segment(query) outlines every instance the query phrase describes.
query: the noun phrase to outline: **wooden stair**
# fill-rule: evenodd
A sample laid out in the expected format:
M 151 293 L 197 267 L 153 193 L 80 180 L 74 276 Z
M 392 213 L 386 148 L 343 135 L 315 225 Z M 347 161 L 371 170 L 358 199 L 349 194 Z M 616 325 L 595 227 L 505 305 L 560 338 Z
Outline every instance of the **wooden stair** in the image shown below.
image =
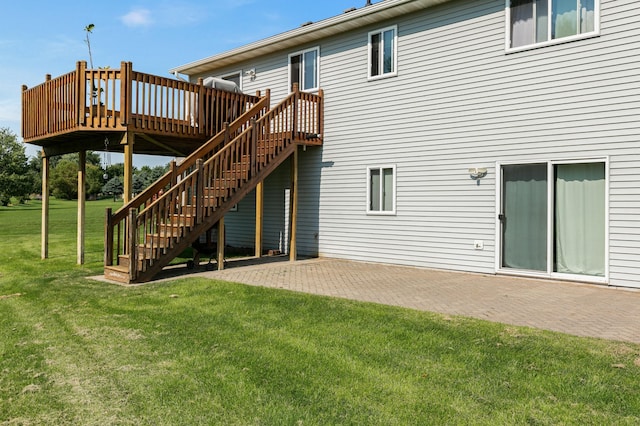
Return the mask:
M 298 105 L 305 104 L 302 111 L 317 111 L 322 108 L 322 96 L 295 92 L 273 109 L 268 111 L 263 107 L 269 103 L 260 102 L 188 158 L 179 167 L 173 164 L 170 172 L 113 215 L 108 209 L 105 237 L 105 278 L 126 284 L 148 281 L 221 219 L 227 211 L 235 205 L 261 182 L 295 151 L 298 144 L 318 144 L 318 139 L 301 138 L 296 136 L 312 133 L 316 135 L 320 133 L 321 121 L 302 120 L 295 112 Z M 291 130 L 306 122 L 311 127 L 303 132 Z M 274 128 L 278 128 L 278 133 L 272 133 Z M 282 131 L 286 125 L 290 130 Z M 315 116 L 322 117 L 316 112 Z

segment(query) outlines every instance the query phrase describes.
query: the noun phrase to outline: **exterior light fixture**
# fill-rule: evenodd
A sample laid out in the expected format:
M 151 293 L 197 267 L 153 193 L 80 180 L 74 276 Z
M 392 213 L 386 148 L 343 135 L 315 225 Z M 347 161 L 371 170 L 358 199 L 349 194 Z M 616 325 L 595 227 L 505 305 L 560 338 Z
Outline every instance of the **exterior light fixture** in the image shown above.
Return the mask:
M 471 178 L 475 180 L 480 179 L 486 176 L 487 174 L 487 169 L 485 168 L 479 168 L 475 167 L 477 168 L 470 168 L 469 167 L 468 172 Z

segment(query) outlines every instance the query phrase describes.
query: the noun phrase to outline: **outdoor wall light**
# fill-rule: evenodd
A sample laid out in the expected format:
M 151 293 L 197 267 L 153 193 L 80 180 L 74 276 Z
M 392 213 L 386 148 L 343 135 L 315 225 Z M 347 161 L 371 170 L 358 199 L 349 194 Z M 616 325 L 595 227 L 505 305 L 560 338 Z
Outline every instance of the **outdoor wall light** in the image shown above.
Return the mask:
M 487 169 L 485 168 L 479 168 L 475 167 L 477 168 L 469 168 L 468 171 L 471 178 L 475 180 L 480 179 L 486 176 L 487 174 Z
M 255 68 L 254 68 L 247 70 L 245 73 L 245 75 L 249 77 L 251 81 L 254 81 L 256 78 L 256 72 Z

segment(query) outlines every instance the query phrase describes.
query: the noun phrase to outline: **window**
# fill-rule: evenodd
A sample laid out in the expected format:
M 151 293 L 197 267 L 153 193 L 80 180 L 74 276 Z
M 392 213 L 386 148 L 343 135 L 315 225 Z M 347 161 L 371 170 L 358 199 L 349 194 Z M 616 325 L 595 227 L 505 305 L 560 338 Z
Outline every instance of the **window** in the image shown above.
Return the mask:
M 371 79 L 397 75 L 397 26 L 391 27 L 369 33 L 369 73 L 368 77 Z
M 290 90 L 293 90 L 293 86 L 296 82 L 301 90 L 310 91 L 319 89 L 319 48 L 317 47 L 289 55 L 289 84 Z
M 369 167 L 367 170 L 367 185 L 368 189 L 367 200 L 367 213 L 378 214 L 395 214 L 395 166 L 387 166 L 383 167 Z
M 238 71 L 230 74 L 224 75 L 221 78 L 224 80 L 230 81 L 234 83 L 235 83 L 239 90 L 242 90 L 242 80 L 241 75 L 242 77 L 242 71 Z
M 507 16 L 509 28 L 507 48 L 516 48 L 539 44 L 549 44 L 557 40 L 596 34 L 598 29 L 599 0 L 507 0 L 508 10 Z

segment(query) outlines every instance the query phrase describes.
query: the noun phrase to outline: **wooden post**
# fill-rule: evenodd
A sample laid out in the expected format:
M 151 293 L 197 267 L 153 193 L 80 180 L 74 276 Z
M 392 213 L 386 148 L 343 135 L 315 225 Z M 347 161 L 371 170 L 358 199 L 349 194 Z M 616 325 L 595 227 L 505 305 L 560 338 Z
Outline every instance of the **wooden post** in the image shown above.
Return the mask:
M 49 222 L 49 196 L 50 182 L 49 184 L 50 176 L 50 161 L 43 149 L 42 154 L 42 212 L 41 235 L 41 259 L 48 259 Z
M 112 208 L 106 208 L 105 217 L 105 244 L 104 265 L 109 266 L 113 265 L 113 231 L 112 212 Z
M 131 110 L 130 106 L 131 98 L 130 100 L 131 82 L 131 69 L 132 65 L 131 62 L 126 62 L 122 61 L 120 71 L 120 124 L 123 126 L 127 126 L 130 122 L 130 114 Z
M 200 158 L 196 160 L 196 165 L 197 175 L 196 179 L 195 200 L 195 216 L 196 214 L 195 221 L 196 224 L 201 224 L 203 220 L 204 214 L 204 177 L 203 160 Z
M 263 241 L 262 243 L 263 231 L 263 219 L 264 197 L 264 181 L 262 181 L 257 184 L 255 192 L 256 194 L 255 221 L 255 257 L 260 258 L 262 254 L 262 249 Z
M 77 264 L 84 264 L 84 259 L 85 249 L 84 244 L 85 240 L 84 236 L 85 226 L 85 213 L 86 183 L 86 151 L 79 151 L 78 176 L 78 200 L 77 223 Z
M 291 199 L 290 206 L 291 215 L 290 224 L 290 250 L 289 248 L 290 261 L 295 261 L 297 257 L 296 236 L 297 238 L 297 221 L 298 199 L 298 164 L 299 160 L 298 155 L 298 147 L 296 146 L 292 156 L 291 167 L 291 184 L 290 195 Z
M 78 125 L 83 126 L 86 124 L 86 112 L 85 110 L 88 105 L 86 103 L 86 86 L 87 82 L 86 75 L 86 61 L 78 61 L 76 65 L 76 90 L 77 112 L 76 110 L 77 117 L 76 117 Z
M 298 83 L 293 83 L 293 92 L 295 95 L 293 100 L 292 123 L 292 137 L 294 140 L 297 138 L 298 118 L 298 106 L 299 92 L 299 88 Z
M 136 280 L 137 276 L 137 259 L 138 255 L 137 246 L 137 230 L 136 226 L 137 218 L 137 212 L 135 208 L 130 208 L 129 213 L 127 231 L 127 240 L 129 256 L 129 273 L 130 281 Z M 144 250 L 147 250 L 145 246 Z
M 174 160 L 171 160 L 170 164 L 171 180 L 170 187 L 176 186 L 177 182 L 177 166 L 175 158 Z
M 48 133 L 53 133 L 51 125 L 52 125 L 51 120 L 51 108 L 46 108 L 45 114 L 45 128 Z M 51 85 L 45 85 L 46 88 L 45 93 L 45 101 L 44 105 L 52 105 L 51 92 L 52 94 Z M 51 74 L 45 74 L 45 82 L 51 82 Z
M 133 151 L 134 135 L 129 132 L 125 132 L 121 142 L 124 147 L 124 186 L 123 191 L 124 204 L 127 204 L 132 199 L 133 189 Z
M 223 270 L 224 268 L 225 239 L 225 235 L 224 216 L 218 221 L 217 236 L 217 262 L 218 270 Z
M 258 164 L 258 131 L 255 118 L 251 118 L 250 122 L 251 134 L 250 132 L 251 139 L 251 143 L 250 148 L 251 152 L 250 157 L 250 168 L 251 178 L 255 177 L 259 171 Z
M 323 139 L 324 137 L 324 93 L 323 89 L 319 89 L 318 94 L 319 98 L 318 113 L 317 118 L 318 116 L 318 124 L 317 122 L 318 128 L 318 133 Z
M 223 146 L 225 146 L 229 143 L 231 138 L 230 137 L 229 123 L 228 122 L 224 122 L 223 124 L 224 134 Z
M 32 130 L 27 128 L 30 127 L 26 122 L 30 120 L 26 117 L 30 117 L 30 114 L 26 110 L 27 101 L 25 97 L 27 93 L 25 93 L 28 89 L 27 85 L 22 85 L 22 91 L 21 98 L 22 104 L 21 127 L 21 132 L 23 137 L 32 135 Z

